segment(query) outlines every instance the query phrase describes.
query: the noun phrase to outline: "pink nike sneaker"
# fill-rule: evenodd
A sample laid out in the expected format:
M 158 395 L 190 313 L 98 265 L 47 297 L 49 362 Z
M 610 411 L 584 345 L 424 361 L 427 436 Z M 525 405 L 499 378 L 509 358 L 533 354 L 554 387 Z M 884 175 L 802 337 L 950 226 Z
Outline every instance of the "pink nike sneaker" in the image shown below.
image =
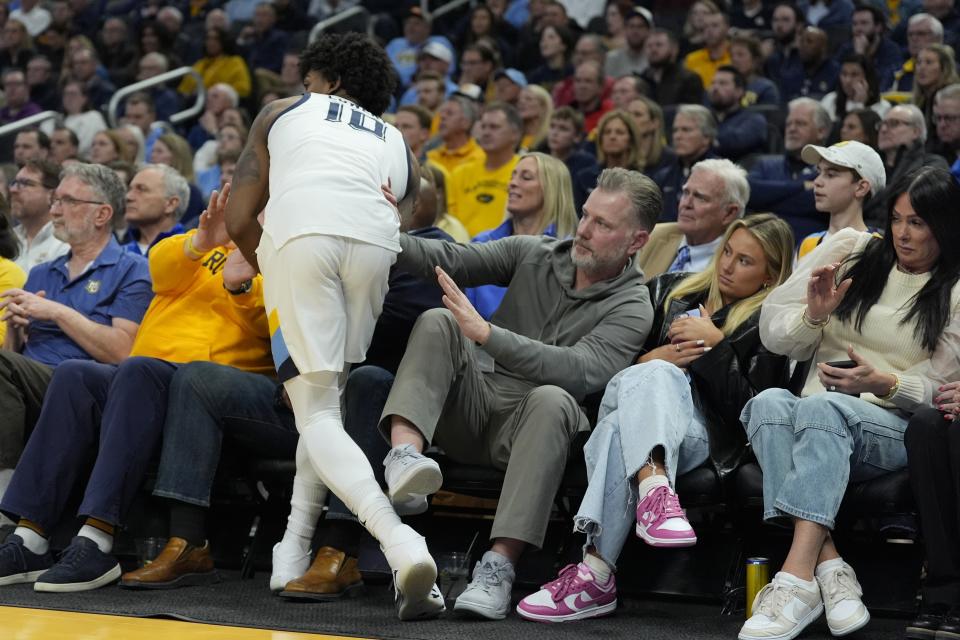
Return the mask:
M 570 564 L 561 571 L 557 579 L 544 585 L 541 590 L 524 598 L 517 606 L 516 611 L 523 618 L 534 621 L 545 622 L 565 622 L 601 616 L 613 612 L 617 604 L 617 596 L 615 580 L 612 574 L 605 584 L 599 584 L 590 568 L 582 562 L 576 565 Z
M 650 545 L 656 547 L 684 547 L 696 545 L 697 539 L 696 535 L 680 505 L 677 494 L 666 484 L 653 487 L 638 504 L 636 512 L 637 521 L 636 528 L 636 535 Z

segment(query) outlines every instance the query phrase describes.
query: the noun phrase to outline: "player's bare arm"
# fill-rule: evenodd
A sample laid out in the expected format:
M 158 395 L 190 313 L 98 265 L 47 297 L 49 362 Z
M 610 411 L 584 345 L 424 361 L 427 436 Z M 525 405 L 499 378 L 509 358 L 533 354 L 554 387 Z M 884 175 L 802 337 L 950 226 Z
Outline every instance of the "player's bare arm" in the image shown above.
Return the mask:
M 262 227 L 256 218 L 266 205 L 269 195 L 269 176 L 270 162 L 267 144 L 267 133 L 273 121 L 289 106 L 297 102 L 301 97 L 296 96 L 274 101 L 264 106 L 253 123 L 247 143 L 238 160 L 232 183 L 232 192 L 226 207 L 226 227 L 231 238 L 236 244 L 249 264 L 257 268 L 256 249 L 259 244 L 262 231 Z

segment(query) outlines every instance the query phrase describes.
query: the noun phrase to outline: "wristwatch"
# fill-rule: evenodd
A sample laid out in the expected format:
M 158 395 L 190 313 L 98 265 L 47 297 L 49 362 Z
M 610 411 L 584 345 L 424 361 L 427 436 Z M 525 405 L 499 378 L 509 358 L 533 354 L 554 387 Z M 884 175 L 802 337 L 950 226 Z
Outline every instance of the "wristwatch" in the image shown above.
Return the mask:
M 251 278 L 242 282 L 237 289 L 231 289 L 226 286 L 226 283 L 223 284 L 224 288 L 229 294 L 234 295 L 240 295 L 248 293 L 252 288 L 253 282 Z

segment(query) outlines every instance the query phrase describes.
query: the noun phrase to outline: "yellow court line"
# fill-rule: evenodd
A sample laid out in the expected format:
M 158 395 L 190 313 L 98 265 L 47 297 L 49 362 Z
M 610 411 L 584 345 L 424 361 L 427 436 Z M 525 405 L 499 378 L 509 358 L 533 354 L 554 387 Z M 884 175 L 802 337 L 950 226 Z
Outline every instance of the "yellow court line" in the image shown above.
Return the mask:
M 5 640 L 239 640 L 344 640 L 344 636 L 336 636 L 213 625 L 162 619 L 142 618 L 9 607 L 0 607 L 0 636 Z

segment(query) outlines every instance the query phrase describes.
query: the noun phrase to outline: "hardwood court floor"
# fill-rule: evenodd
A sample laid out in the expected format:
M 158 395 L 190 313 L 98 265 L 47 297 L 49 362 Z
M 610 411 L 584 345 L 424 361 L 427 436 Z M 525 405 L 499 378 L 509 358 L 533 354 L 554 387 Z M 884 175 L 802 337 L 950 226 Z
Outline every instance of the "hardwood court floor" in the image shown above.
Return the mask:
M 5 640 L 126 640 L 130 639 L 149 640 L 344 640 L 343 636 L 335 636 L 212 625 L 168 620 L 79 613 L 11 607 L 0 607 L 0 636 Z

